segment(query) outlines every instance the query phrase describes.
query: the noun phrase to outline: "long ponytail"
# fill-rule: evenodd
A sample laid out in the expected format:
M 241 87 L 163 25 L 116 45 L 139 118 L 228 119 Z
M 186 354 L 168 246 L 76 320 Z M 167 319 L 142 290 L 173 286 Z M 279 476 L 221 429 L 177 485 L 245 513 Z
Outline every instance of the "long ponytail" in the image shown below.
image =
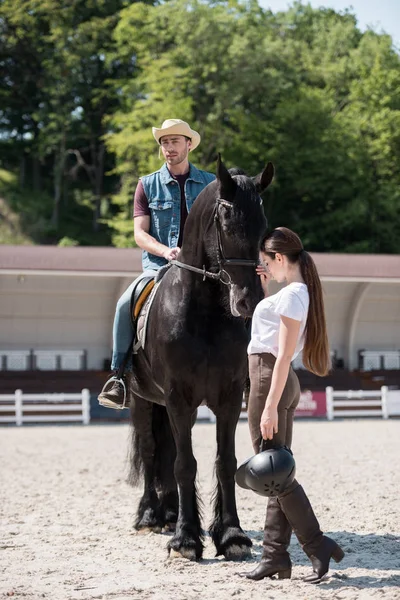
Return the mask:
M 305 341 L 302 360 L 306 369 L 319 376 L 326 376 L 331 368 L 330 352 L 327 331 L 322 287 L 316 266 L 308 251 L 302 250 L 299 255 L 299 263 L 302 276 L 307 286 L 309 293 L 309 308 L 305 331 Z

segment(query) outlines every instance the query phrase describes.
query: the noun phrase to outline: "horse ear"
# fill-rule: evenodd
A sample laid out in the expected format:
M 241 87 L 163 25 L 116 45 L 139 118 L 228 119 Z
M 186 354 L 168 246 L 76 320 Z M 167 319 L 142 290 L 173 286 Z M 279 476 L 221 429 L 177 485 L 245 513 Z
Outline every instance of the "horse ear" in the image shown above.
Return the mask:
M 227 200 L 232 201 L 236 192 L 237 185 L 222 161 L 220 152 L 217 156 L 217 165 L 216 174 L 219 185 L 220 197 Z
M 257 176 L 253 178 L 258 193 L 261 194 L 265 191 L 272 181 L 274 176 L 274 167 L 272 163 L 268 162 L 262 173 L 258 174 Z

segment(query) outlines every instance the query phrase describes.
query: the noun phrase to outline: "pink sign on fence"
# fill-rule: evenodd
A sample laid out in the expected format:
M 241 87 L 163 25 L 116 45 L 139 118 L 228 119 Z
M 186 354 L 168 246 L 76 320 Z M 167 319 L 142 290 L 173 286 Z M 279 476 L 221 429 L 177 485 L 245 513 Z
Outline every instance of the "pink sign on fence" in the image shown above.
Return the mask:
M 326 417 L 326 395 L 325 391 L 320 391 L 302 390 L 300 400 L 297 408 L 295 412 L 295 417 Z

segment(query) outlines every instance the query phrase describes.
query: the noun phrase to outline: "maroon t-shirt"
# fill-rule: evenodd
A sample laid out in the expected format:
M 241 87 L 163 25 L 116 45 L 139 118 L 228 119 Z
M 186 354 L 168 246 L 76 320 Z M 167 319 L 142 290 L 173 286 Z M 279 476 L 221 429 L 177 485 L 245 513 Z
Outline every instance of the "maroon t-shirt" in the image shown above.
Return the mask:
M 178 246 L 181 247 L 183 232 L 183 230 L 188 214 L 185 197 L 184 190 L 185 183 L 189 175 L 189 171 L 185 174 L 175 176 L 171 174 L 171 175 L 178 183 L 180 187 L 181 202 L 180 203 L 180 229 L 178 241 Z M 135 193 L 134 200 L 134 217 L 141 216 L 152 216 L 149 207 L 149 202 L 146 196 L 141 180 L 139 180 Z

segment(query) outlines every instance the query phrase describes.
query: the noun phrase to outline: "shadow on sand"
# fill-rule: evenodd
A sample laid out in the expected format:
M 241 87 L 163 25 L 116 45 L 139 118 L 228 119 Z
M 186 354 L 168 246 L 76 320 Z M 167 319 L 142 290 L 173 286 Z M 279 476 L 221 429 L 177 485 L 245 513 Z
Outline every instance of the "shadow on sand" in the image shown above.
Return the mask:
M 380 588 L 388 586 L 398 588 L 400 597 L 400 537 L 392 534 L 362 534 L 346 531 L 339 532 L 325 532 L 341 545 L 345 553 L 343 561 L 337 565 L 332 561 L 331 577 L 320 585 L 325 589 L 336 589 L 340 587 L 349 587 L 357 589 Z M 295 536 L 292 535 L 290 550 L 292 561 L 294 565 L 306 566 L 310 564 L 308 558 L 302 550 Z M 246 530 L 253 542 L 253 557 L 258 563 L 262 553 L 262 532 L 253 530 Z M 366 569 L 376 571 L 396 571 L 396 574 L 390 573 L 387 577 L 368 575 L 353 576 L 345 572 L 352 569 Z

